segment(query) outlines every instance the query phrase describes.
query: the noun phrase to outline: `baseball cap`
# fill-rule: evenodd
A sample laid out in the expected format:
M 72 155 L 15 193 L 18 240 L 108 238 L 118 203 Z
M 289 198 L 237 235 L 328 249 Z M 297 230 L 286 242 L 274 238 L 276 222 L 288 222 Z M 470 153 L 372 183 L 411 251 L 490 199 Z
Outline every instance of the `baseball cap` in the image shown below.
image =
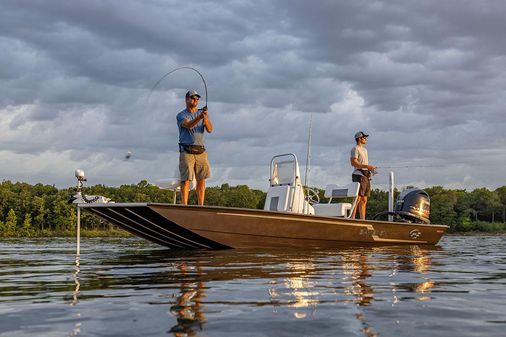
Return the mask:
M 367 137 L 370 136 L 366 134 L 362 131 L 360 131 L 356 133 L 354 137 L 356 139 L 363 137 Z
M 186 93 L 186 97 L 198 96 L 199 98 L 201 97 L 196 90 L 190 89 L 192 90 L 190 90 Z

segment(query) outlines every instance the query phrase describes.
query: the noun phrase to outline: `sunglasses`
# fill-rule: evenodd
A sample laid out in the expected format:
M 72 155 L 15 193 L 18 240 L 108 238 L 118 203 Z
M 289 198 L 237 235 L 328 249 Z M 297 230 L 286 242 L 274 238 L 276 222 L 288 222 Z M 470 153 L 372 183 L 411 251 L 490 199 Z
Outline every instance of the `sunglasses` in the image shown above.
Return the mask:
M 191 97 L 190 98 L 190 99 L 195 100 L 199 100 L 199 97 L 197 96 L 193 96 Z

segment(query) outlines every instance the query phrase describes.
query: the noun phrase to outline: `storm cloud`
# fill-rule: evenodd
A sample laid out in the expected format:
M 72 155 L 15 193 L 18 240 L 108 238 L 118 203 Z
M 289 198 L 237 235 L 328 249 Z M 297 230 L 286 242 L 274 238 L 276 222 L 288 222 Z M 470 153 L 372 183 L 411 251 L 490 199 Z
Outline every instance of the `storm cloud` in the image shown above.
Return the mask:
M 506 30 L 506 4 L 500 1 L 352 1 L 300 0 L 246 1 L 242 0 L 185 2 L 166 0 L 136 1 L 51 1 L 3 0 L 0 13 L 0 154 L 2 179 L 69 186 L 73 184 L 73 169 L 85 169 L 91 184 L 125 185 L 145 179 L 151 182 L 176 175 L 178 152 L 175 116 L 184 106 L 184 92 L 192 87 L 204 94 L 204 86 L 197 73 L 184 69 L 165 78 L 150 96 L 150 88 L 166 73 L 180 66 L 196 67 L 204 76 L 208 86 L 208 104 L 215 131 L 206 138 L 214 175 L 207 184 L 244 184 L 266 190 L 269 159 L 274 155 L 293 151 L 303 165 L 306 160 L 309 124 L 312 119 L 311 184 L 322 188 L 327 183 L 347 183 L 350 179 L 349 152 L 355 131 L 362 130 L 370 134 L 368 147 L 371 164 L 381 166 L 374 182 L 377 188 L 386 186 L 389 170 L 395 171 L 398 185 L 443 186 L 450 188 L 498 187 L 505 184 L 506 144 L 505 128 L 506 44 L 502 33 Z M 128 151 L 133 153 L 129 161 L 123 159 Z

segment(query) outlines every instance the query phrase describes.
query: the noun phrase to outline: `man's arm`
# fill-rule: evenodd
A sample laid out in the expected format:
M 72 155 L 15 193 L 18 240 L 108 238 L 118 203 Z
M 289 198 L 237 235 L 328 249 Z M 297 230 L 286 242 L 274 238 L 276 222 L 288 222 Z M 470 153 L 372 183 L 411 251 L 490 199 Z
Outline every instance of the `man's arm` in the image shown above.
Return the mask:
M 355 157 L 351 157 L 350 160 L 352 166 L 358 169 L 366 169 L 370 171 L 374 171 L 376 168 L 375 166 L 369 165 L 360 164 L 358 161 L 359 160 Z
M 211 133 L 213 129 L 213 126 L 211 122 L 208 117 L 208 114 L 207 107 L 204 107 L 201 114 L 196 118 L 191 120 L 188 118 L 184 119 L 182 123 L 181 124 L 182 127 L 190 129 L 197 125 L 201 120 L 203 120 L 203 124 L 205 128 L 208 133 Z
M 204 116 L 202 114 L 198 116 L 198 117 L 191 120 L 188 118 L 184 119 L 182 123 L 181 122 L 181 126 L 185 128 L 190 129 L 197 125 L 200 121 L 200 120 L 204 119 Z
M 213 130 L 213 126 L 211 122 L 208 117 L 208 113 L 207 106 L 203 108 L 203 110 L 201 116 L 203 116 L 203 123 L 205 128 L 208 133 L 211 133 Z

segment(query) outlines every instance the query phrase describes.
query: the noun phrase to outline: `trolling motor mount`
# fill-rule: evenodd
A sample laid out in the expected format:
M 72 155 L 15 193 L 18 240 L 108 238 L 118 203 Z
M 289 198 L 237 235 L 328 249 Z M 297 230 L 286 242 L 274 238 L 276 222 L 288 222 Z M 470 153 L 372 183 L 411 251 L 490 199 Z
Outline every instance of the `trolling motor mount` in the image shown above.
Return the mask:
M 75 188 L 76 194 L 72 196 L 67 202 L 71 204 L 90 203 L 110 203 L 112 199 L 101 196 L 87 196 L 82 193 L 83 186 L 85 181 L 87 181 L 84 171 L 80 169 L 75 169 L 75 176 L 77 179 L 77 187 Z

